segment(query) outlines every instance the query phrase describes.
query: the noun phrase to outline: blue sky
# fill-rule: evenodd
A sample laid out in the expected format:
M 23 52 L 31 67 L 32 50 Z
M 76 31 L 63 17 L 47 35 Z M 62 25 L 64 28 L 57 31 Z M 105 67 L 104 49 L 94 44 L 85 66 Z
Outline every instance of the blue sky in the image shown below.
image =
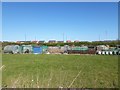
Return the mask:
M 52 39 L 59 40 L 63 40 L 63 32 L 64 34 L 64 40 L 76 40 L 85 41 L 104 40 L 108 39 L 110 40 L 114 40 L 118 38 L 118 3 L 112 2 L 95 3 L 93 2 L 81 2 L 77 3 L 69 2 L 55 2 L 57 3 L 51 2 L 47 3 L 39 2 L 13 2 L 8 2 L 4 2 L 2 8 L 2 26 L 3 40 L 6 41 L 14 41 L 25 40 L 25 34 L 26 36 L 26 40 L 43 40 L 47 41 Z

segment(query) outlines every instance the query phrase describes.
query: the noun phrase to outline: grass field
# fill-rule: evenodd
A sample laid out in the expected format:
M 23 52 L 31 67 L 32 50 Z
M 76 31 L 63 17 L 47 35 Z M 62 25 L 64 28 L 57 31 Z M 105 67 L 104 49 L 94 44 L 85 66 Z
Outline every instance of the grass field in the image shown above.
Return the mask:
M 118 56 L 113 56 L 107 55 L 109 56 L 99 55 L 43 55 L 25 54 L 27 55 L 19 54 L 12 55 L 10 54 L 3 54 L 2 57 L 2 66 L 3 64 L 2 71 L 2 86 L 5 87 L 9 87 L 20 88 L 18 87 L 27 88 L 56 88 L 60 87 L 67 88 L 67 87 L 74 88 L 116 88 L 118 87 Z

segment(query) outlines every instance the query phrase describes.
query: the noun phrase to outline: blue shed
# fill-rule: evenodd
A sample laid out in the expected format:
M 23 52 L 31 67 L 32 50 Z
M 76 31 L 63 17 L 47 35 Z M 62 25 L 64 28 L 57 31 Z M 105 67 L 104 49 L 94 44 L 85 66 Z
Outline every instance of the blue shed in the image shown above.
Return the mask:
M 33 53 L 36 54 L 42 54 L 42 47 L 38 46 L 33 46 Z

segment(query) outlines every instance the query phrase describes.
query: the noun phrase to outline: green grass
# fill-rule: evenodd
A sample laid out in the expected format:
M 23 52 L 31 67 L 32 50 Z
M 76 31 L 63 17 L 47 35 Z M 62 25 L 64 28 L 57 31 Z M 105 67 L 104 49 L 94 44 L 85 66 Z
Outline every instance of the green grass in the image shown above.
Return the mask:
M 117 88 L 118 86 L 118 56 L 114 56 L 92 55 L 45 55 L 23 54 L 19 55 L 3 54 L 2 57 L 2 65 L 6 66 L 3 68 L 2 75 L 2 86 L 5 87 L 13 87 L 20 88 L 18 87 L 27 88 L 57 88 L 61 86 L 61 87 L 68 88 L 66 87 L 75 88 Z M 76 76 L 76 80 L 75 78 Z

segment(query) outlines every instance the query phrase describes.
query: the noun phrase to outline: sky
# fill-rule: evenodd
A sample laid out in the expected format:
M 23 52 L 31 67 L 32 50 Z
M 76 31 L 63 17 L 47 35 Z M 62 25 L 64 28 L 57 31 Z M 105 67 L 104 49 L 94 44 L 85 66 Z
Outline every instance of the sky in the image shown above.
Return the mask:
M 26 41 L 35 40 L 46 40 L 44 41 L 53 40 L 68 40 L 75 41 L 73 40 L 85 41 L 89 41 L 108 40 L 116 40 L 118 37 L 118 3 L 116 2 L 100 2 L 102 3 L 94 2 L 3 2 L 2 5 L 2 40 L 5 41 L 21 41 L 28 40 Z

